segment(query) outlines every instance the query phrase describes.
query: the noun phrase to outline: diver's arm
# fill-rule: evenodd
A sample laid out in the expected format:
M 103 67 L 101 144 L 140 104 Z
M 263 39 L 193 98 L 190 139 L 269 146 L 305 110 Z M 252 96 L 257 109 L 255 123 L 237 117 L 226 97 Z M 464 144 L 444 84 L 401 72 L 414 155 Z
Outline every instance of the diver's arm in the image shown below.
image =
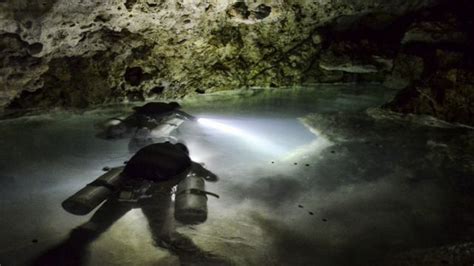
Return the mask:
M 175 110 L 174 113 L 178 116 L 183 118 L 187 120 L 194 121 L 198 120 L 197 119 L 197 118 L 181 110 Z
M 192 172 L 196 173 L 196 175 L 203 177 L 206 181 L 215 182 L 219 180 L 218 176 L 207 169 L 202 165 L 201 164 L 196 162 L 192 162 Z

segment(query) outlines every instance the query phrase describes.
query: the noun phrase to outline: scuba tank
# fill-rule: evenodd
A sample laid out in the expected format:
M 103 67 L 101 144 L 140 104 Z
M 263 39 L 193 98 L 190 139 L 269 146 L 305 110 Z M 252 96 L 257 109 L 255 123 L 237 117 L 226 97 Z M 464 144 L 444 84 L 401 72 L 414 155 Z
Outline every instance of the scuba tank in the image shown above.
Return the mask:
M 176 139 L 170 135 L 185 121 L 183 119 L 174 114 L 157 121 L 153 120 L 145 126 L 136 130 L 135 135 L 131 139 L 129 143 L 129 152 L 134 153 L 144 147 L 154 143 L 163 143 L 167 141 L 177 143 Z
M 216 194 L 205 191 L 205 179 L 191 172 L 187 177 L 178 184 L 175 196 L 175 214 L 174 212 L 175 219 L 185 224 L 198 224 L 206 221 L 208 212 L 207 207 L 207 195 L 211 195 L 220 198 Z
M 159 121 L 159 125 L 151 129 L 151 134 L 154 138 L 167 137 L 184 122 L 184 119 L 175 114 L 173 114 Z
M 85 215 L 89 213 L 116 191 L 118 187 L 122 182 L 124 178 L 122 174 L 123 167 L 117 167 L 113 168 L 106 173 L 99 177 L 95 180 L 87 185 L 79 191 L 61 203 L 63 208 L 70 213 L 77 215 Z

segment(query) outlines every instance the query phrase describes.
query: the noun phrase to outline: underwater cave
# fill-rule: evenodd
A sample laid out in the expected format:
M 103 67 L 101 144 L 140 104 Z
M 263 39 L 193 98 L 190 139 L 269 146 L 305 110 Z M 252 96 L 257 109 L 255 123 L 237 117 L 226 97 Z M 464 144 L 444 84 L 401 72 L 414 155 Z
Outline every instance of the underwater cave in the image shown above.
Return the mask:
M 0 1 L 0 265 L 242 265 L 399 266 L 474 265 L 474 18 L 474 3 L 469 0 L 273 0 L 28 0 Z

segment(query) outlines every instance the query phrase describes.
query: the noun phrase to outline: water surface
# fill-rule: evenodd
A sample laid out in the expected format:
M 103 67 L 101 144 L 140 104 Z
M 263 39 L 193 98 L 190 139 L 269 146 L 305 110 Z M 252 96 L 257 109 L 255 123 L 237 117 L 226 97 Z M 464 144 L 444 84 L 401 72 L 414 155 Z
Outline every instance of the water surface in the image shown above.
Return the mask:
M 185 99 L 183 105 L 186 111 L 202 119 L 201 123 L 185 122 L 175 136 L 188 146 L 193 160 L 201 162 L 221 178 L 217 183 L 207 183 L 207 189 L 220 195 L 220 199 L 208 198 L 209 217 L 205 223 L 193 227 L 173 222 L 174 230 L 191 241 L 202 251 L 220 258 L 220 263 L 239 265 L 380 265 L 393 255 L 409 251 L 468 241 L 474 227 L 471 216 L 472 164 L 468 149 L 472 149 L 472 132 L 467 129 L 416 123 L 403 120 L 369 115 L 365 109 L 379 106 L 393 96 L 394 92 L 376 85 L 355 86 L 343 85 L 294 88 L 278 90 L 256 90 L 203 96 Z M 109 141 L 96 138 L 94 125 L 107 118 L 128 112 L 126 107 L 91 110 L 82 114 L 63 113 L 59 112 L 4 121 L 0 122 L 0 218 L 0 265 L 25 265 L 66 239 L 73 228 L 87 221 L 91 216 L 74 216 L 61 209 L 62 201 L 101 174 L 103 166 L 117 166 L 129 159 L 128 140 Z M 89 246 L 83 261 L 85 265 L 176 265 L 193 262 L 207 264 L 196 257 L 174 253 L 165 248 L 154 245 L 146 218 L 139 209 L 134 209 L 121 218 Z

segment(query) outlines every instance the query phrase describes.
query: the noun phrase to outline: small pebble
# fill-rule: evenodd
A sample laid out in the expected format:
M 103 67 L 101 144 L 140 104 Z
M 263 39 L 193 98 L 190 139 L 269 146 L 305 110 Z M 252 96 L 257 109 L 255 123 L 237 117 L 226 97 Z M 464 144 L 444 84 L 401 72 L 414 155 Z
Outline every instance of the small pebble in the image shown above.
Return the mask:
M 274 164 L 274 161 L 270 162 L 273 164 Z
M 294 165 L 295 165 L 299 164 L 295 162 Z
M 327 222 L 328 220 L 324 218 L 322 220 L 323 222 Z
M 33 239 L 32 242 L 33 243 L 38 243 L 38 240 L 37 239 Z
M 305 164 L 306 167 L 309 167 L 311 165 L 309 164 Z
M 334 154 L 336 152 L 333 150 L 330 152 Z
M 110 169 L 110 167 L 106 166 L 105 168 L 104 166 L 102 170 L 105 171 L 109 171 Z
M 309 215 L 314 215 L 314 213 L 313 212 L 309 212 L 308 211 Z
M 303 208 L 303 205 L 298 205 L 299 208 Z

